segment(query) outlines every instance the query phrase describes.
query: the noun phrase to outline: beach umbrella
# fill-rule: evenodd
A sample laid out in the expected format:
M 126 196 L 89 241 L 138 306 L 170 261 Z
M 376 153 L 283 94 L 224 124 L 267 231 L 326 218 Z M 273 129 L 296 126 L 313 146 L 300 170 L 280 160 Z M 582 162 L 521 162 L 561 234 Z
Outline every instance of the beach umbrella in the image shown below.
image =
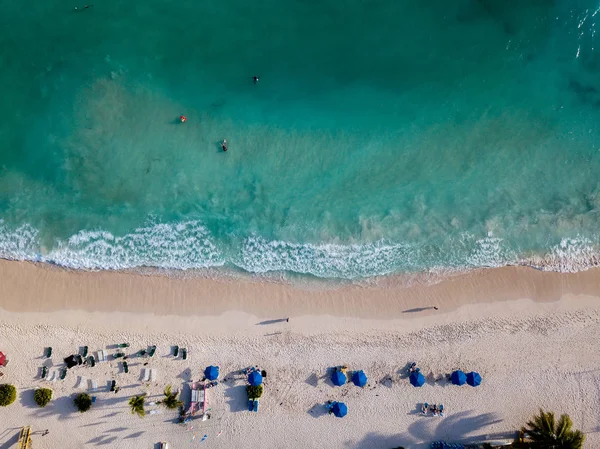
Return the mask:
M 464 372 L 460 370 L 457 370 L 451 373 L 451 380 L 452 384 L 461 386 L 465 384 L 467 380 L 467 376 Z
M 335 370 L 332 375 L 331 379 L 332 381 L 335 386 L 339 386 L 343 385 L 347 382 L 347 378 L 345 374 L 341 371 L 339 370 Z
M 366 385 L 367 381 L 367 377 L 363 370 L 361 370 L 353 373 L 352 380 L 355 385 L 362 388 Z
M 6 362 L 6 357 L 4 353 L 2 352 L 0 352 L 0 366 L 4 366 Z
M 212 366 L 207 367 L 204 372 L 205 377 L 209 380 L 212 381 L 217 379 L 219 375 L 219 367 L 210 365 Z
M 345 416 L 347 414 L 348 410 L 346 404 L 342 402 L 334 402 L 331 407 L 331 411 L 336 417 L 341 418 Z
M 254 371 L 249 374 L 248 378 L 248 382 L 249 382 L 251 386 L 258 386 L 262 384 L 263 380 L 261 373 L 257 371 Z
M 412 373 L 411 372 L 409 380 L 411 384 L 415 387 L 421 387 L 425 382 L 425 377 L 420 372 L 416 371 Z
M 480 385 L 482 379 L 479 373 L 475 372 L 471 372 L 466 375 L 466 382 L 471 386 L 475 387 L 479 385 Z

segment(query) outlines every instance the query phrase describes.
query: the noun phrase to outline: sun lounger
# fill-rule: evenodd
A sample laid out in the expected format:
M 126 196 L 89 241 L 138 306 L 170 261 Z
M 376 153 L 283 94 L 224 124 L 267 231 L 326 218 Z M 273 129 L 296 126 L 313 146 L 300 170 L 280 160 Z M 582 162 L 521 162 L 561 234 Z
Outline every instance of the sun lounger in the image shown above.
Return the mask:
M 147 367 L 144 371 L 144 375 L 143 380 L 144 382 L 148 382 L 150 379 L 150 369 L 147 369 Z
M 97 353 L 98 362 L 102 362 L 106 361 L 105 354 L 103 350 L 98 350 Z
M 162 412 L 159 410 L 150 410 L 148 413 L 150 415 L 159 414 Z
M 442 417 L 444 417 L 444 407 L 441 403 L 438 408 L 439 414 Z
M 181 351 L 182 355 L 182 359 L 185 360 L 187 359 L 187 350 L 188 349 L 184 348 Z
M 52 356 L 52 347 L 48 347 L 46 351 L 46 357 L 49 358 Z
M 49 373 L 46 378 L 47 381 L 52 382 L 56 380 L 55 376 L 56 372 L 54 371 L 53 371 Z
M 115 391 L 116 383 L 115 379 L 114 381 L 113 379 L 110 384 L 110 392 Z
M 88 346 L 84 346 L 83 348 L 82 355 L 83 358 L 86 358 L 88 354 L 88 348 L 89 350 Z
M 158 375 L 156 369 L 150 369 L 150 374 L 149 378 L 150 382 L 154 382 L 156 379 Z
M 173 351 L 173 355 L 175 358 L 178 357 L 179 353 L 179 346 L 175 346 Z
M 67 373 L 67 369 L 65 368 L 64 367 L 60 376 L 60 379 L 63 380 L 65 379 Z M 58 376 L 57 377 L 58 379 Z
M 127 348 L 129 347 L 129 343 L 120 343 L 122 344 L 118 344 L 117 347 L 120 348 Z
M 113 355 L 113 358 L 118 359 L 116 358 L 121 358 L 125 356 L 125 354 L 121 352 L 118 352 Z
M 47 377 L 48 370 L 46 366 L 43 366 L 42 369 L 41 378 L 44 379 Z
M 87 363 L 88 363 L 90 367 L 94 367 L 96 362 L 94 357 L 92 356 L 94 355 L 90 355 L 87 359 Z
M 123 369 L 125 373 L 128 373 L 129 371 L 127 362 L 123 362 Z
M 259 403 L 259 401 L 257 400 L 249 400 L 249 404 L 248 405 L 249 411 L 256 412 L 258 411 Z
M 87 381 L 86 377 L 82 376 L 80 376 L 79 375 L 77 385 L 76 383 L 75 388 L 84 388 L 84 387 L 87 382 Z
M 149 357 L 153 357 L 155 353 L 156 349 L 156 345 L 151 345 L 149 349 L 148 354 Z

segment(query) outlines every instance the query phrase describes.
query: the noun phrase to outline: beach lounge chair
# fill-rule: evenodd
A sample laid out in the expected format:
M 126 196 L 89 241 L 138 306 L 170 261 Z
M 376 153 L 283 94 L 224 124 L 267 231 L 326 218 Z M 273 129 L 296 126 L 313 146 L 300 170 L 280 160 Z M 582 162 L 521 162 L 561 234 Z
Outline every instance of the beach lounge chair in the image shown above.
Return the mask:
M 151 345 L 149 349 L 148 354 L 149 357 L 153 357 L 156 351 L 156 345 Z
M 60 376 L 60 379 L 63 380 L 65 379 L 67 372 L 67 368 L 63 368 L 62 372 Z M 57 377 L 58 379 L 58 376 Z
M 128 373 L 129 371 L 127 362 L 123 362 L 123 369 L 125 373 Z
M 158 375 L 157 370 L 155 369 L 150 369 L 150 373 L 149 380 L 150 382 L 154 382 L 156 379 Z
M 135 354 L 139 357 L 143 357 L 147 355 L 148 354 L 146 350 L 142 349 L 143 350 L 137 351 L 139 352 Z
M 88 354 L 88 348 L 89 350 L 88 346 L 84 346 L 83 348 L 82 355 L 83 358 L 86 358 Z
M 110 392 L 115 391 L 116 383 L 115 379 L 114 381 L 113 379 L 110 384 Z
M 254 400 L 253 403 L 253 407 L 252 411 L 254 412 L 258 412 L 259 404 L 259 400 Z
M 116 346 L 119 348 L 127 348 L 129 347 L 129 343 L 121 343 Z
M 48 370 L 46 366 L 43 366 L 42 369 L 41 378 L 44 379 L 46 378 Z
M 421 413 L 424 415 L 426 415 L 428 411 L 429 407 L 429 405 L 428 403 L 424 403 L 421 408 Z
M 105 354 L 103 350 L 98 350 L 97 353 L 98 362 L 102 362 L 106 361 Z
M 150 379 L 150 369 L 147 369 L 147 367 L 144 371 L 144 375 L 143 380 L 144 382 L 148 382 Z
M 113 357 L 114 359 L 121 358 L 125 356 L 125 354 L 121 352 L 118 352 L 113 355 Z
M 84 388 L 85 384 L 86 386 L 87 381 L 86 377 L 82 376 L 78 376 L 78 381 L 75 387 L 76 388 Z
M 48 382 L 52 382 L 56 380 L 56 371 L 52 371 L 47 375 L 46 379 Z
M 179 353 L 179 346 L 175 346 L 173 351 L 173 355 L 175 358 L 178 357 Z
M 185 360 L 187 359 L 187 350 L 188 349 L 184 348 L 181 351 L 182 355 L 182 359 Z
M 49 358 L 52 356 L 52 347 L 48 347 L 46 351 L 46 357 Z
M 87 364 L 88 363 L 90 367 L 94 367 L 96 362 L 94 357 L 92 356 L 94 355 L 90 355 L 87 360 Z
M 445 416 L 444 411 L 444 407 L 441 403 L 438 408 L 439 414 L 442 418 L 443 417 Z

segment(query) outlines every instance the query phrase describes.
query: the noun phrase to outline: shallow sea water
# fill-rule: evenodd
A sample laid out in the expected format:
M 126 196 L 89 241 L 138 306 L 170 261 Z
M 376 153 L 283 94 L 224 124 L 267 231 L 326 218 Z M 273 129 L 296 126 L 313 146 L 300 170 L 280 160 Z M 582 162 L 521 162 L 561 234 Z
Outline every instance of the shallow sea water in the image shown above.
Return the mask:
M 329 278 L 357 279 L 383 274 L 469 268 L 524 263 L 560 270 L 576 270 L 597 264 L 600 157 L 600 64 L 595 27 L 600 1 L 533 0 L 528 2 L 490 0 L 432 1 L 425 4 L 409 1 L 242 2 L 238 0 L 161 2 L 104 1 L 77 13 L 65 2 L 24 5 L 0 1 L 0 257 L 40 260 L 75 268 L 116 269 L 146 266 L 184 269 L 227 266 L 255 273 L 286 272 Z M 220 151 L 219 140 L 229 141 L 229 152 Z M 176 119 L 183 113 L 188 119 L 184 125 Z

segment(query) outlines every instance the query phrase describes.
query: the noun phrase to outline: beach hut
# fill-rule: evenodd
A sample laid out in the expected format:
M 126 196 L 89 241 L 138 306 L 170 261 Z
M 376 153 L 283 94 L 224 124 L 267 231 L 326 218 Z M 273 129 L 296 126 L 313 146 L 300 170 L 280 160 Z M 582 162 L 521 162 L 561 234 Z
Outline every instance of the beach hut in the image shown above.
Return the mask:
M 466 375 L 466 382 L 471 386 L 475 387 L 481 384 L 482 379 L 479 373 L 475 372 L 471 372 Z
M 5 367 L 7 363 L 7 359 L 5 354 L 2 352 L 0 352 L 0 366 Z
M 367 377 L 364 371 L 360 370 L 353 373 L 352 380 L 355 385 L 362 388 L 363 387 L 367 384 Z
M 258 386 L 262 384 L 263 380 L 263 378 L 260 372 L 256 371 L 250 373 L 248 377 L 248 381 L 251 386 Z
M 347 378 L 345 374 L 341 371 L 336 369 L 333 373 L 331 378 L 332 382 L 335 386 L 341 386 L 343 385 L 347 382 Z
M 460 370 L 457 370 L 451 373 L 451 380 L 452 384 L 461 386 L 465 384 L 467 380 L 467 376 L 464 372 Z
M 339 418 L 343 418 L 347 414 L 348 410 L 346 404 L 342 402 L 335 402 L 331 405 L 330 412 Z
M 416 371 L 411 373 L 409 379 L 411 384 L 415 387 L 421 387 L 425 382 L 425 377 L 418 371 Z
M 219 367 L 210 365 L 212 366 L 207 367 L 204 372 L 205 377 L 209 380 L 212 381 L 217 379 L 219 375 Z

